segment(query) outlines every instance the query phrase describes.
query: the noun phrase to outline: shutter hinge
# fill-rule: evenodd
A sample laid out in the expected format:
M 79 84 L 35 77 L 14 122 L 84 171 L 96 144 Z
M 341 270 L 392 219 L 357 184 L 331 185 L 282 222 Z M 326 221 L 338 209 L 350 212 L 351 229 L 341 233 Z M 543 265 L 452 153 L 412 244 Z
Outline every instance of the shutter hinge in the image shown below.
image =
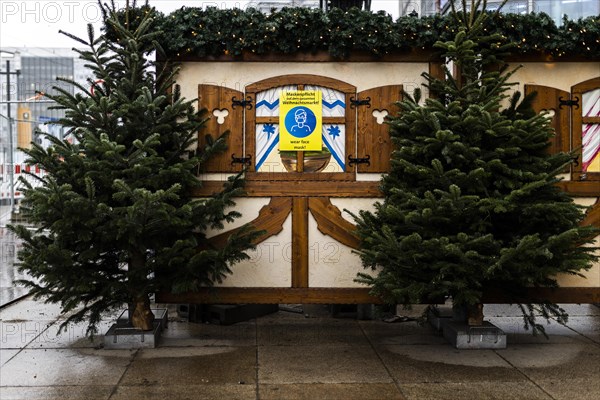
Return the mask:
M 579 97 L 575 97 L 574 96 L 575 100 L 563 100 L 562 96 L 560 97 L 559 98 L 559 109 L 562 109 L 564 105 L 565 106 L 571 107 L 575 106 L 578 110 L 579 108 Z
M 369 167 L 370 165 L 370 155 L 366 155 L 366 157 L 362 158 L 355 158 L 350 155 L 348 157 L 350 167 L 351 166 L 355 164 L 367 164 Z
M 238 164 L 250 165 L 251 163 L 251 159 L 252 159 L 251 155 L 247 155 L 246 157 L 235 157 L 235 154 L 232 154 L 231 157 L 232 158 L 231 165 Z
M 237 100 L 235 95 L 232 98 L 232 109 L 235 109 L 235 105 L 240 106 L 250 110 L 252 109 L 252 97 L 248 96 L 245 100 Z
M 358 106 L 362 106 L 366 105 L 369 108 L 371 108 L 371 99 L 372 98 L 368 97 L 365 99 L 356 99 L 353 97 L 350 98 L 351 108 L 354 108 Z

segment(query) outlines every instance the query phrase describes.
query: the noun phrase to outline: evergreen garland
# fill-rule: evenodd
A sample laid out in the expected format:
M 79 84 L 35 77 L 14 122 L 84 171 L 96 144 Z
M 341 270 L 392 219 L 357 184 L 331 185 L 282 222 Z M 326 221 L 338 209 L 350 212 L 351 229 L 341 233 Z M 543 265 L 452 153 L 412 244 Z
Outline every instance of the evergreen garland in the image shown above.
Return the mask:
M 346 59 L 353 52 L 366 52 L 376 57 L 422 49 L 432 49 L 435 42 L 451 40 L 460 27 L 450 15 L 422 17 L 405 16 L 394 21 L 391 16 L 382 11 L 377 12 L 365 11 L 355 8 L 345 11 L 336 7 L 325 14 L 321 9 L 301 8 L 287 8 L 268 14 L 264 14 L 255 9 L 228 9 L 183 7 L 163 17 L 158 24 L 163 33 L 160 41 L 169 57 L 216 57 L 224 55 L 239 56 L 246 52 L 258 54 L 272 53 L 287 54 L 306 52 L 327 51 L 333 58 Z M 504 39 L 517 45 L 512 54 L 532 54 L 541 53 L 559 58 L 574 56 L 600 60 L 600 15 L 572 21 L 565 19 L 563 25 L 558 27 L 548 15 L 543 13 L 526 14 L 493 14 L 485 23 L 485 28 L 489 34 L 500 33 Z

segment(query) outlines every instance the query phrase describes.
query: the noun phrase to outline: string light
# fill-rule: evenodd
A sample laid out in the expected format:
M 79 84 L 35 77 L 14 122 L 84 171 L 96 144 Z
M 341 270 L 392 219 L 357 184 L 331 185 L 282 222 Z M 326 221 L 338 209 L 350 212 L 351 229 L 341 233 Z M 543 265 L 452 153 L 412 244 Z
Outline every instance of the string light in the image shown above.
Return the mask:
M 306 26 L 308 32 L 314 28 L 314 23 L 322 23 L 330 36 L 322 34 L 309 40 L 308 44 L 318 48 L 329 47 L 333 51 L 347 47 L 343 52 L 352 51 L 351 46 L 365 46 L 366 40 L 375 42 L 370 51 L 375 54 L 390 53 L 383 48 L 392 48 L 391 54 L 407 47 L 428 49 L 429 37 L 423 35 L 423 29 L 427 29 L 430 35 L 433 28 L 439 37 L 445 32 L 455 34 L 459 31 L 448 23 L 437 26 L 424 20 L 406 25 L 406 21 L 400 22 L 379 18 L 375 18 L 354 24 L 349 20 L 355 13 L 346 11 L 343 15 L 348 17 L 332 27 L 329 18 L 318 10 L 304 10 L 300 12 L 275 13 L 267 15 L 228 10 L 227 12 L 216 9 L 190 13 L 191 8 L 186 8 L 186 13 L 180 13 L 183 9 L 170 15 L 171 20 L 181 19 L 182 26 L 193 24 L 197 29 L 189 29 L 183 40 L 194 40 L 194 45 L 190 47 L 181 46 L 180 51 L 189 52 L 196 49 L 200 55 L 214 51 L 195 42 L 200 34 L 209 43 L 217 38 L 228 36 L 236 42 L 239 49 L 253 52 L 278 51 L 278 31 L 285 36 L 289 30 L 285 26 L 291 24 L 296 30 Z M 562 45 L 571 39 L 565 33 L 579 33 L 579 39 L 575 39 L 575 47 L 587 53 L 597 54 L 599 50 L 600 38 L 591 38 L 585 26 L 579 22 L 573 22 L 562 27 L 554 34 L 536 20 L 522 19 L 518 16 L 508 18 L 500 13 L 495 19 L 500 29 L 493 27 L 483 27 L 483 31 L 487 33 L 496 31 L 503 41 L 509 40 L 517 42 L 517 47 L 520 51 L 537 50 L 564 57 L 576 51 Z M 257 28 L 264 31 L 264 39 L 258 43 L 245 41 L 246 33 L 256 32 Z M 298 48 L 302 48 L 304 39 L 300 39 L 297 37 L 281 40 L 281 52 L 289 52 L 283 43 L 287 41 L 297 39 Z M 211 34 L 200 32 L 207 29 L 203 24 L 208 21 L 214 21 L 209 24 L 226 30 L 216 32 L 210 28 Z M 537 38 L 544 38 L 559 42 L 554 51 L 549 50 L 545 42 Z M 332 30 L 339 33 L 344 32 L 344 37 L 337 46 Z M 518 35 L 522 38 L 514 38 L 518 26 L 520 31 L 531 32 L 532 36 Z M 398 46 L 390 45 L 394 39 L 400 37 L 405 43 Z M 496 48 L 502 48 L 502 41 L 492 45 Z M 503 26 L 508 29 L 509 34 L 501 32 Z M 232 29 L 232 21 L 234 25 L 241 25 L 236 29 Z M 432 40 L 436 39 L 434 30 Z M 230 29 L 236 32 L 231 34 Z

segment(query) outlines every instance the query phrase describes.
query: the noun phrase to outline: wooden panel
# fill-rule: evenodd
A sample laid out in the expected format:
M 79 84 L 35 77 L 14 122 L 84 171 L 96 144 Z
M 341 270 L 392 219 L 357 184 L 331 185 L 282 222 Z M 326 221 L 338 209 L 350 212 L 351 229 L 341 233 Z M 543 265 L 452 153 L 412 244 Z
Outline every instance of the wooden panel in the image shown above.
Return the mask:
M 246 112 L 245 125 L 245 153 L 251 155 L 252 158 L 250 163 L 247 167 L 247 171 L 251 173 L 255 172 L 256 158 L 256 112 L 254 107 L 253 109 Z M 251 91 L 246 91 L 246 98 L 251 99 L 254 106 L 256 105 L 256 93 Z
M 600 185 L 598 182 L 586 181 L 562 181 L 557 183 L 557 187 L 558 186 L 565 191 L 570 195 L 574 196 L 587 197 L 593 197 L 600 196 Z
M 584 122 L 583 119 L 582 111 L 583 93 L 600 88 L 600 76 L 580 83 L 571 87 L 572 97 L 573 100 L 578 100 L 580 105 L 579 108 L 572 109 L 572 131 L 572 137 L 573 149 L 578 149 L 579 153 L 578 162 L 573 168 L 572 180 L 579 180 L 583 179 L 591 181 L 600 181 L 600 173 L 593 172 L 591 173 L 582 174 L 582 153 L 581 149 L 582 145 L 582 126 Z
M 600 201 L 598 201 L 587 213 L 584 219 L 581 224 L 583 226 L 592 225 L 598 228 L 600 228 Z
M 431 76 L 438 79 L 443 80 L 445 79 L 445 71 L 444 67 L 445 65 L 445 61 L 440 59 L 441 60 L 433 61 L 429 62 L 429 69 L 428 71 Z
M 314 197 L 309 199 L 309 208 L 317 223 L 320 232 L 333 238 L 339 242 L 357 250 L 360 246 L 360 238 L 354 233 L 357 227 L 342 217 L 341 212 L 337 207 L 332 204 L 329 198 L 323 197 Z
M 279 186 L 268 180 L 260 181 L 246 181 L 244 188 L 246 197 L 288 197 L 309 196 L 318 193 L 319 196 L 335 198 L 355 197 L 360 198 L 382 198 L 383 194 L 380 189 L 380 181 L 295 181 L 285 182 L 285 192 Z M 587 181 L 563 181 L 555 184 L 572 196 L 587 197 L 600 197 L 600 190 L 597 182 Z M 211 181 L 205 181 L 200 188 L 194 189 L 193 193 L 194 197 L 205 197 L 214 194 L 223 189 L 223 182 Z
M 208 288 L 195 292 L 176 294 L 165 292 L 156 293 L 156 303 L 193 304 L 328 304 L 381 304 L 381 300 L 369 294 L 369 288 L 231 288 Z M 600 288 L 578 287 L 552 289 L 540 288 L 532 288 L 527 294 L 527 298 L 545 299 L 557 303 L 570 303 L 587 304 L 600 303 Z M 519 302 L 526 302 L 526 298 L 515 298 L 502 291 L 487 291 L 483 297 L 483 302 L 489 304 L 515 304 Z
M 551 124 L 555 132 L 555 136 L 551 140 L 551 146 L 549 150 L 552 154 L 559 152 L 570 152 L 570 128 L 569 124 L 570 114 L 570 107 L 560 107 L 559 102 L 559 98 L 566 100 L 570 100 L 570 93 L 556 88 L 539 85 L 529 85 L 525 84 L 525 94 L 527 95 L 533 92 L 537 92 L 537 96 L 531 105 L 537 114 L 544 110 L 554 112 Z
M 290 85 L 311 85 L 327 87 L 344 92 L 355 92 L 356 87 L 345 82 L 335 79 L 322 76 L 306 74 L 293 74 L 291 75 L 283 75 L 270 78 L 250 84 L 246 88 L 247 91 L 252 92 L 259 92 L 276 87 Z
M 244 188 L 246 197 L 303 197 L 317 194 L 320 196 L 338 198 L 354 197 L 359 198 L 382 198 L 383 195 L 379 188 L 381 183 L 374 181 L 292 181 L 275 184 L 271 181 L 246 181 Z M 193 197 L 204 197 L 209 196 L 222 190 L 223 186 L 223 182 L 211 181 L 204 181 L 201 188 L 194 189 L 193 193 Z M 281 187 L 285 184 L 285 188 Z
M 436 78 L 440 80 L 445 80 L 445 77 L 444 62 L 440 60 L 441 61 L 434 62 L 430 62 L 429 65 L 429 70 L 428 72 L 431 77 Z M 434 98 L 438 98 L 438 96 L 433 93 L 429 92 L 429 97 Z
M 371 106 L 358 106 L 357 117 L 357 124 L 358 128 L 357 139 L 357 146 L 358 158 L 370 157 L 370 165 L 364 164 L 358 164 L 358 172 L 388 172 L 390 168 L 390 157 L 392 149 L 392 145 L 389 133 L 389 127 L 381 117 L 377 119 L 377 115 L 386 111 L 388 116 L 394 115 L 399 111 L 394 103 L 402 99 L 402 85 L 390 85 L 374 88 L 358 93 L 358 99 L 371 99 Z
M 185 54 L 176 56 L 170 56 L 170 60 L 176 61 L 205 62 L 258 62 L 262 63 L 269 62 L 329 62 L 340 63 L 339 57 L 334 57 L 326 50 L 312 52 L 276 53 L 263 53 L 259 54 L 248 51 L 243 52 L 241 55 L 231 55 L 207 56 L 201 57 L 189 54 Z M 400 63 L 411 62 L 428 62 L 432 60 L 439 59 L 439 51 L 415 49 L 402 51 L 391 54 L 379 55 L 375 55 L 370 52 L 364 51 L 352 51 L 352 55 L 342 61 L 346 63 L 361 62 L 396 62 Z M 542 61 L 545 59 L 537 58 L 534 61 Z M 582 61 L 592 61 L 589 59 L 582 58 Z
M 582 117 L 582 123 L 587 124 L 600 124 L 600 117 Z
M 176 294 L 161 292 L 156 294 L 157 303 L 196 304 L 376 304 L 382 302 L 377 298 L 370 295 L 368 288 L 247 288 L 207 288 L 197 292 Z
M 346 119 L 345 128 L 346 141 L 345 146 L 345 171 L 355 174 L 356 172 L 356 166 L 349 163 L 349 156 L 355 154 L 356 148 L 357 133 L 356 124 L 357 119 L 356 114 L 356 110 L 351 105 L 351 98 L 357 99 L 356 91 L 345 93 L 345 105 L 346 103 L 345 116 Z
M 307 181 L 353 181 L 355 178 L 355 174 L 351 172 L 344 173 L 312 172 L 301 173 L 300 170 L 296 172 L 265 172 L 249 173 L 245 176 L 247 181 L 294 181 L 298 180 Z
M 308 253 L 309 249 L 308 238 L 308 198 L 304 197 L 293 198 L 292 217 L 292 288 L 307 288 L 309 279 L 308 262 Z
M 204 172 L 236 172 L 242 170 L 242 164 L 232 164 L 232 154 L 236 157 L 243 157 L 243 128 L 244 108 L 239 106 L 232 108 L 232 98 L 235 97 L 240 101 L 244 98 L 242 92 L 222 86 L 199 84 L 198 89 L 199 108 L 207 108 L 210 118 L 199 133 L 199 148 L 206 146 L 206 135 L 211 135 L 213 139 L 218 137 L 228 131 L 227 144 L 227 150 L 212 157 L 202 168 Z
M 292 199 L 289 197 L 273 197 L 268 205 L 262 207 L 257 218 L 249 223 L 257 230 L 264 230 L 265 234 L 261 235 L 253 244 L 257 244 L 277 234 L 283 230 L 283 224 L 287 218 L 292 209 Z M 224 247 L 230 235 L 240 230 L 239 228 L 222 233 L 209 239 L 211 244 L 218 248 Z

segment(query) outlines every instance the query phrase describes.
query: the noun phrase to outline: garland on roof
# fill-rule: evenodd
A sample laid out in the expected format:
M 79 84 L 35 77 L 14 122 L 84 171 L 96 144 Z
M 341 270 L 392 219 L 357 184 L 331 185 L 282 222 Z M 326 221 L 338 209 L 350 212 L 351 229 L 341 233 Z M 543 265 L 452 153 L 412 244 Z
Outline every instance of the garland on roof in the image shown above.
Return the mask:
M 246 10 L 235 9 L 199 8 L 182 7 L 168 15 L 157 13 L 158 25 L 163 32 L 161 43 L 168 57 L 202 57 L 228 55 L 238 56 L 245 52 L 260 54 L 271 53 L 290 54 L 298 52 L 328 51 L 333 58 L 345 59 L 353 52 L 367 52 L 376 57 L 418 49 L 432 49 L 436 41 L 449 41 L 458 30 L 458 24 L 451 15 L 423 17 L 404 16 L 394 21 L 391 16 L 382 11 L 375 13 L 354 8 L 348 11 L 333 9 L 326 13 L 319 9 L 303 8 L 285 8 L 269 15 L 251 8 Z M 600 15 L 574 21 L 565 19 L 559 28 L 546 13 L 521 14 L 492 14 L 485 29 L 490 33 L 500 33 L 507 43 L 515 43 L 512 54 L 528 54 L 542 52 L 557 57 L 577 56 L 592 59 L 600 59 Z M 129 16 L 132 23 L 150 9 L 146 9 Z

